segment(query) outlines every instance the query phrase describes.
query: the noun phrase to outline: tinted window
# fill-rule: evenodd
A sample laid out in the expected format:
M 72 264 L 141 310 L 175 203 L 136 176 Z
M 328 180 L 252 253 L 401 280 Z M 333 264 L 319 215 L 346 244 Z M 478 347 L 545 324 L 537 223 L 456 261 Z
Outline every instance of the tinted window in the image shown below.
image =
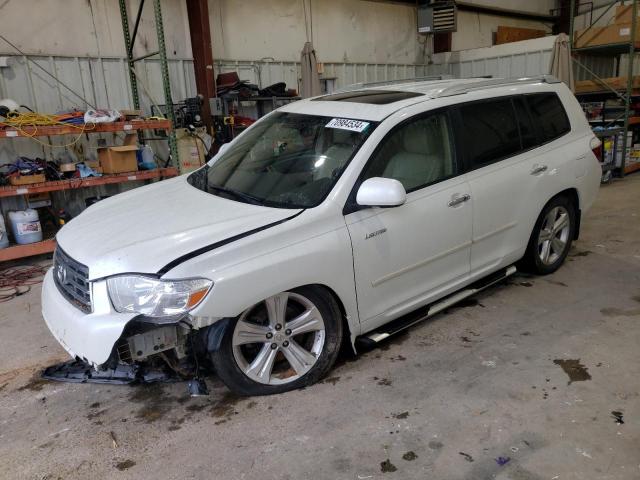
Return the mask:
M 535 129 L 532 123 L 530 116 L 523 98 L 514 98 L 514 105 L 520 131 L 522 149 L 528 149 L 537 145 L 538 143 Z
M 401 182 L 408 192 L 436 182 L 453 175 L 455 170 L 454 165 L 451 137 L 449 131 L 447 117 L 445 113 L 436 113 L 409 122 L 396 129 L 382 141 L 381 145 L 366 168 L 363 180 L 374 177 L 392 178 Z
M 552 140 L 570 131 L 570 124 L 562 103 L 555 93 L 536 94 L 528 95 L 524 98 L 526 98 L 530 111 L 534 121 L 538 127 L 540 138 L 540 143 L 544 143 Z
M 490 163 L 516 153 L 521 149 L 518 127 L 511 99 L 507 98 L 492 101 L 472 103 L 459 107 L 463 129 L 463 142 L 472 165 L 479 166 Z

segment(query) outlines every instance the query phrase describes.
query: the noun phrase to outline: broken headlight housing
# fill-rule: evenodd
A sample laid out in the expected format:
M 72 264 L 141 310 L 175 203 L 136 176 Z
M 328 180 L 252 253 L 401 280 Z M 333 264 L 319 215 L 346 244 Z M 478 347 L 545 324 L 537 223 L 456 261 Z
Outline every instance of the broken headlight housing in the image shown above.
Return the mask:
M 197 306 L 205 297 L 213 284 L 210 280 L 201 278 L 178 280 L 163 280 L 153 277 L 141 275 L 122 275 L 112 277 L 107 279 L 107 285 L 110 299 L 116 311 L 120 313 L 135 313 L 154 318 L 173 316 L 185 313 Z

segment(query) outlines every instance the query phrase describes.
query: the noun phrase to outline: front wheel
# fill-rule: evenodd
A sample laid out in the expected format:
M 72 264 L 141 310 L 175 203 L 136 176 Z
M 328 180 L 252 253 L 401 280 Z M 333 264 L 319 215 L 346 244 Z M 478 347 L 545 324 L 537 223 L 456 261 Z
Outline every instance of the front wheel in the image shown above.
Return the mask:
M 305 287 L 272 296 L 246 310 L 232 322 L 225 332 L 219 349 L 211 354 L 217 374 L 229 389 L 240 395 L 263 395 L 280 393 L 313 384 L 329 371 L 336 359 L 342 339 L 342 326 L 340 309 L 331 295 L 320 288 Z
M 540 215 L 533 230 L 525 255 L 521 262 L 524 269 L 537 274 L 546 275 L 554 272 L 562 265 L 570 249 L 575 229 L 575 207 L 569 198 L 563 197 L 556 197 L 547 204 Z

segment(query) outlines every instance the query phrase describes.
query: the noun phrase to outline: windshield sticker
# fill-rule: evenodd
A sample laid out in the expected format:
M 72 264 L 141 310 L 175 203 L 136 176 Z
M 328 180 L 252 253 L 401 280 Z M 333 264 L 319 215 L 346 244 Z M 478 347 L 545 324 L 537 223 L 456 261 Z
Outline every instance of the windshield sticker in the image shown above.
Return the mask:
M 331 128 L 347 130 L 357 132 L 362 132 L 369 126 L 369 122 L 362 121 L 338 118 L 333 118 L 324 128 Z

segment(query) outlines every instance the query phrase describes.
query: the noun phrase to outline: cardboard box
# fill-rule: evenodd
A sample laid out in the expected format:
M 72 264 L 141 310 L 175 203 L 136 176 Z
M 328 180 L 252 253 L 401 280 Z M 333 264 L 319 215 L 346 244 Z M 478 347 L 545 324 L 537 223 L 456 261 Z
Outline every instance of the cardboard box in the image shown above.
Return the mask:
M 574 36 L 575 48 L 580 48 L 627 42 L 631 40 L 631 23 L 620 23 L 611 25 L 604 27 L 593 27 L 586 29 L 576 30 Z M 640 41 L 640 29 L 636 29 L 636 41 Z
M 10 184 L 14 186 L 26 185 L 38 183 L 42 183 L 46 181 L 46 178 L 44 174 L 36 174 L 32 175 L 18 176 L 13 176 L 9 177 Z
M 500 25 L 497 28 L 495 44 L 497 45 L 521 41 L 544 37 L 546 34 L 545 30 L 527 28 L 504 26 Z
M 137 159 L 136 157 L 137 145 L 124 145 L 102 148 L 98 148 L 98 155 L 99 161 L 104 173 L 108 174 L 130 172 L 137 171 Z
M 620 24 L 632 23 L 632 5 L 630 4 L 628 5 L 620 5 L 616 6 L 615 15 L 615 23 Z M 637 10 L 637 16 L 640 17 L 640 7 Z

